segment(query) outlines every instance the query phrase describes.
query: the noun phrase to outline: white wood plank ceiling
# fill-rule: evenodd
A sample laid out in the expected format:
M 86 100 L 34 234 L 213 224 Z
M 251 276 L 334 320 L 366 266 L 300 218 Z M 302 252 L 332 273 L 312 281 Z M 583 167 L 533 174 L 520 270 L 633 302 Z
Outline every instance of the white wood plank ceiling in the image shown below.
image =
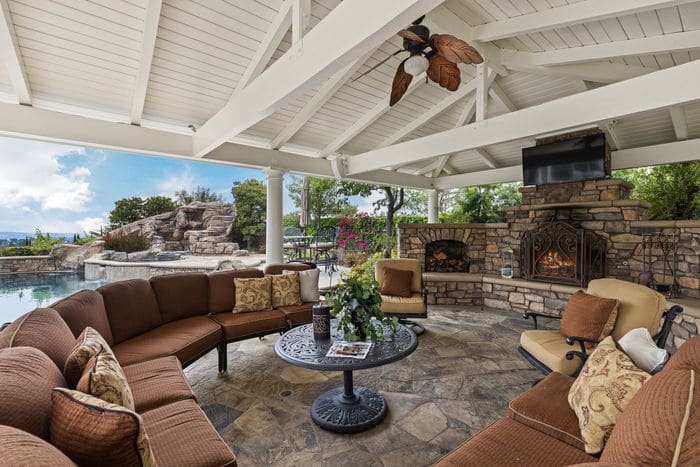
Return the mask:
M 623 167 L 700 158 L 700 0 L 400 0 L 389 2 L 325 0 L 0 0 L 0 134 L 177 157 L 256 167 L 274 166 L 293 172 L 332 176 L 332 160 L 349 178 L 424 188 L 447 188 L 484 182 L 517 180 L 522 148 L 533 144 L 538 135 L 563 132 L 582 125 L 605 129 Z M 395 70 L 406 54 L 392 57 L 368 74 L 359 76 L 402 47 L 397 31 L 425 12 L 430 32 L 451 33 L 475 45 L 485 57 L 487 69 L 497 72 L 488 91 L 484 120 L 475 121 L 476 67 L 461 65 L 462 87 L 453 94 L 426 80 L 416 81 L 398 104 L 389 108 L 388 96 Z M 550 111 L 558 115 L 546 129 L 531 123 L 533 114 L 544 120 Z M 83 121 L 94 130 L 87 132 L 69 127 Z M 660 146 L 657 159 L 650 156 L 649 146 Z M 490 128 L 504 128 L 500 135 L 490 135 Z M 656 99 L 644 99 L 645 84 L 650 94 Z M 573 98 L 585 92 L 585 101 Z M 114 125 L 131 124 L 128 130 Z

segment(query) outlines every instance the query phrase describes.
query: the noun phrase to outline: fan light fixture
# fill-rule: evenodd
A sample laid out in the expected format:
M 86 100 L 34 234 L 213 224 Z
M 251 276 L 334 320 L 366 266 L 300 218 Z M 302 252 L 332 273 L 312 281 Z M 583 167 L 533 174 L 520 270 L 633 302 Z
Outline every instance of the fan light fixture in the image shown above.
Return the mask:
M 409 74 L 415 77 L 427 71 L 429 64 L 429 62 L 427 58 L 420 54 L 415 54 L 408 58 L 404 63 L 404 70 Z

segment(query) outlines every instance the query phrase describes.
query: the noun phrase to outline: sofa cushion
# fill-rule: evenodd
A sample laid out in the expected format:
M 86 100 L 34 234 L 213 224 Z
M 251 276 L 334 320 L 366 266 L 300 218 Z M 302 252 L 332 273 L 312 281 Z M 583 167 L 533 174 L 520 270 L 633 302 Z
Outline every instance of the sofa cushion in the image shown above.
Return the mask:
M 204 413 L 193 400 L 184 400 L 145 412 L 142 416 L 146 429 L 149 434 L 152 450 L 159 465 L 166 466 L 220 466 L 235 465 L 235 456 L 218 434 Z
M 609 336 L 600 343 L 586 361 L 581 372 L 572 385 L 568 396 L 569 404 L 577 416 L 586 453 L 597 454 L 601 452 L 620 415 L 641 387 L 652 376 L 635 366 L 625 354 L 617 349 L 613 338 Z
M 134 465 L 146 467 L 155 465 L 148 437 L 143 427 L 143 423 L 139 415 L 123 407 L 103 401 L 95 397 L 77 391 L 64 388 L 56 388 L 52 393 L 52 406 L 50 430 L 50 442 L 81 466 L 117 466 Z
M 103 350 L 89 360 L 85 368 L 82 376 L 76 386 L 76 390 L 88 394 L 92 395 L 102 400 L 125 407 L 130 410 L 135 410 L 134 400 L 133 395 L 123 371 L 112 352 Z
M 246 279 L 234 278 L 235 294 L 235 305 L 233 309 L 233 313 L 252 312 L 270 309 L 272 306 L 271 293 L 272 277 L 268 276 L 261 278 L 250 278 Z
M 312 323 L 312 306 L 319 302 L 307 302 L 297 306 L 284 306 L 277 309 L 285 315 L 288 323 L 292 326 L 297 326 L 303 324 Z
M 266 265 L 264 269 L 264 274 L 269 275 L 276 275 L 283 274 L 284 270 L 293 271 L 304 271 L 308 270 L 317 269 L 313 263 L 295 262 L 291 262 L 289 263 L 271 263 Z
M 69 296 L 50 305 L 50 308 L 55 309 L 67 324 L 75 337 L 78 337 L 85 327 L 91 327 L 100 333 L 109 345 L 113 345 L 113 338 L 106 312 L 102 295 L 94 290 L 81 290 Z
M 46 467 L 76 467 L 75 463 L 58 449 L 47 442 L 29 433 L 9 426 L 0 426 L 0 453 L 2 453 L 2 463 L 7 466 Z
M 635 465 L 700 465 L 700 379 L 699 374 L 693 369 L 663 370 L 645 384 L 630 403 L 620 417 L 601 456 L 601 462 L 618 462 Z
M 418 293 L 414 293 L 409 297 L 404 297 L 381 295 L 382 299 L 381 310 L 385 313 L 408 314 L 426 314 L 426 306 L 422 294 Z
M 407 270 L 395 269 L 390 267 L 386 267 L 382 270 L 384 271 L 383 281 L 381 285 L 381 294 L 383 295 L 399 297 L 412 297 L 411 287 L 413 275 L 413 271 Z
M 283 274 L 290 274 L 297 273 L 299 274 L 300 288 L 300 294 L 302 302 L 316 302 L 320 299 L 319 284 L 320 271 L 317 267 L 313 269 L 303 270 L 299 271 L 283 270 Z
M 617 314 L 618 304 L 617 300 L 593 296 L 579 290 L 571 296 L 562 315 L 560 326 L 560 333 L 564 336 L 572 336 L 583 337 L 600 341 L 609 335 L 613 329 Z M 596 347 L 595 343 L 586 342 L 585 346 L 590 349 Z
M 272 281 L 271 286 L 271 299 L 273 308 L 278 308 L 282 306 L 296 306 L 301 305 L 302 302 L 300 292 L 300 280 L 298 272 L 292 272 L 291 274 L 277 275 L 270 276 Z
M 102 337 L 97 331 L 90 327 L 86 327 L 74 343 L 74 347 L 66 359 L 65 365 L 63 371 L 65 377 L 70 387 L 75 388 L 85 369 L 89 361 L 100 352 L 104 350 L 112 352 L 110 348 Z
M 256 278 L 263 277 L 263 272 L 255 268 L 249 268 L 245 269 L 214 272 L 208 275 L 209 285 L 209 312 L 214 313 L 231 312 L 235 305 L 235 293 L 234 278 Z
M 66 386 L 66 382 L 61 372 L 47 355 L 32 347 L 18 347 L 12 348 L 0 349 L 0 425 L 7 425 L 20 429 L 44 439 L 49 439 L 49 423 L 51 407 L 51 390 L 55 387 Z
M 197 400 L 182 370 L 182 366 L 176 357 L 169 356 L 123 367 L 126 378 L 134 396 L 135 411 L 141 413 L 174 402 L 187 399 Z M 168 388 L 164 392 L 163 388 Z
M 680 369 L 693 369 L 700 374 L 700 336 L 694 336 L 683 344 L 680 347 L 670 358 L 664 368 L 665 371 Z
M 179 273 L 156 276 L 150 279 L 151 286 L 155 294 L 159 309 L 163 322 L 167 322 L 198 315 L 205 315 L 209 312 L 208 307 L 209 282 L 205 273 Z
M 106 311 L 113 337 L 113 343 L 117 344 L 154 328 L 161 324 L 162 322 L 155 295 L 148 281 L 140 279 L 129 280 L 116 282 L 102 286 L 96 290 L 103 296 Z
M 65 322 L 55 310 L 48 308 L 38 308 L 19 317 L 0 333 L 0 348 L 17 347 L 24 346 L 35 347 L 50 357 L 57 367 L 62 368 L 68 355 L 75 344 L 75 337 Z
M 529 390 L 509 403 L 509 416 L 515 420 L 551 436 L 579 449 L 584 450 L 584 444 L 576 415 L 569 406 L 567 397 L 571 386 L 574 381 L 572 377 L 556 372 L 551 373 Z
M 239 339 L 248 336 L 253 336 L 262 333 L 269 333 L 286 329 L 287 325 L 286 317 L 282 312 L 275 310 L 268 310 L 252 313 L 219 313 L 211 316 L 212 319 L 222 327 L 224 338 L 228 340 L 235 339 Z
M 558 330 L 526 330 L 520 334 L 520 346 L 534 357 L 553 371 L 562 373 L 568 375 L 573 375 L 579 367 L 580 360 L 576 358 L 568 361 L 565 356 L 568 351 L 580 349 L 567 344 L 564 336 L 562 336 Z
M 597 462 L 595 458 L 586 454 L 582 451 L 548 435 L 509 418 L 500 418 L 483 430 L 445 456 L 434 465 L 443 467 L 458 466 L 503 466 L 520 465 L 543 466 L 560 466 L 588 462 Z
M 221 338 L 221 328 L 205 315 L 183 319 L 164 324 L 154 329 L 116 345 L 113 348 L 114 353 L 121 365 L 125 366 L 167 356 L 174 355 L 186 366 L 200 356 L 216 346 Z

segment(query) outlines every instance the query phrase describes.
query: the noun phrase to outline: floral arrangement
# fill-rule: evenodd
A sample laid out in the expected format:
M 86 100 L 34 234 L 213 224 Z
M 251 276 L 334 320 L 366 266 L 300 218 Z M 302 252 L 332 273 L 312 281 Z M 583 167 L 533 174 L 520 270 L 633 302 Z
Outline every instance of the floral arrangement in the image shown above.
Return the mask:
M 394 317 L 385 317 L 381 309 L 381 296 L 378 283 L 374 279 L 355 271 L 347 274 L 343 274 L 338 287 L 325 296 L 331 308 L 330 314 L 338 320 L 338 330 L 342 330 L 347 341 L 353 341 L 364 340 L 368 335 L 373 343 L 384 341 L 385 327 L 377 324 L 373 319 L 385 324 L 393 334 L 397 329 L 398 318 Z

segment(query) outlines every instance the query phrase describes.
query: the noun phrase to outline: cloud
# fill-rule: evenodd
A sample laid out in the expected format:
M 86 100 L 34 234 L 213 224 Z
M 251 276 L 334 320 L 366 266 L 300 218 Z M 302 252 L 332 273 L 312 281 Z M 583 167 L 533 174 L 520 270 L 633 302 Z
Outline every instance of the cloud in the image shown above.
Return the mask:
M 21 209 L 31 209 L 33 205 L 43 210 L 54 209 L 78 212 L 85 210 L 87 204 L 92 198 L 89 181 L 90 172 L 87 167 L 77 166 L 69 171 L 61 162 L 62 158 L 69 155 L 84 154 L 83 150 L 79 148 L 19 139 L 0 138 L 0 162 L 2 169 L 0 173 L 0 208 Z
M 159 182 L 156 187 L 160 196 L 174 197 L 176 191 L 183 190 L 192 191 L 196 185 L 195 180 L 189 169 L 187 169 L 181 173 L 173 174 Z
M 370 214 L 375 213 L 375 209 L 374 202 L 383 199 L 384 196 L 382 192 L 378 191 L 372 191 L 369 196 L 363 197 L 356 197 L 358 198 L 352 201 L 357 201 L 357 212 L 370 213 Z M 383 206 L 378 213 L 384 214 L 386 213 L 386 209 Z
M 88 232 L 95 231 L 99 232 L 101 226 L 105 226 L 108 224 L 104 217 L 87 217 L 76 222 L 81 232 Z

